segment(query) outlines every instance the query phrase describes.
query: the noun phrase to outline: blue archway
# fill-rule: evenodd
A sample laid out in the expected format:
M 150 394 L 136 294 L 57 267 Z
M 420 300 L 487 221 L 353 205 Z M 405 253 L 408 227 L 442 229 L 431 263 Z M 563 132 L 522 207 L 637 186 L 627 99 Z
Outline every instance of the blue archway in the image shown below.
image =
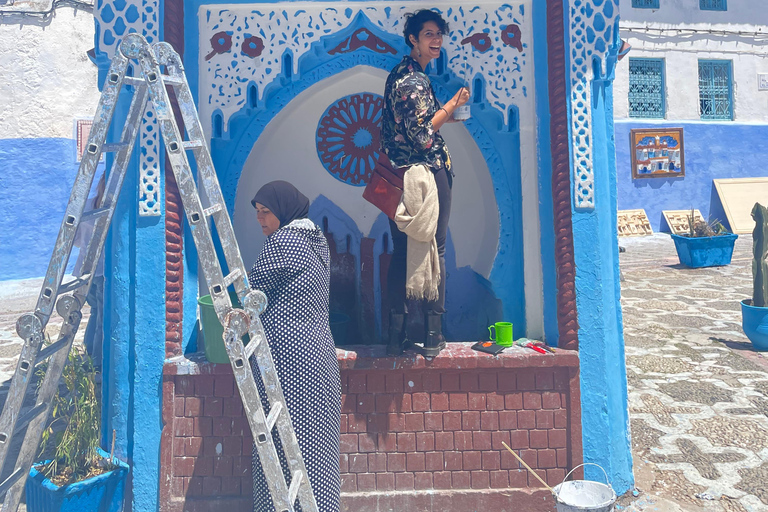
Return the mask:
M 211 152 L 229 211 L 233 214 L 236 192 L 243 169 L 253 146 L 271 120 L 297 96 L 322 80 L 358 66 L 369 66 L 389 72 L 409 50 L 402 38 L 382 31 L 360 11 L 347 28 L 321 39 L 298 62 L 298 72 L 294 73 L 290 61 L 294 56 L 288 52 L 283 56 L 289 63 L 265 88 L 260 102 L 248 102 L 230 118 L 226 129 L 216 130 L 211 141 Z M 504 303 L 504 317 L 520 327 L 518 333 L 525 333 L 524 259 L 522 227 L 522 195 L 519 133 L 514 116 L 509 116 L 510 123 L 505 125 L 502 113 L 492 106 L 482 92 L 474 95 L 471 118 L 464 123 L 484 158 L 492 179 L 499 211 L 500 229 L 498 249 L 490 278 L 496 296 Z M 440 101 L 447 101 L 462 83 L 449 69 L 437 65 L 437 69 L 428 69 L 433 86 Z M 370 32 L 387 47 L 374 48 L 345 44 L 361 29 Z M 220 114 L 216 111 L 213 115 L 215 120 Z

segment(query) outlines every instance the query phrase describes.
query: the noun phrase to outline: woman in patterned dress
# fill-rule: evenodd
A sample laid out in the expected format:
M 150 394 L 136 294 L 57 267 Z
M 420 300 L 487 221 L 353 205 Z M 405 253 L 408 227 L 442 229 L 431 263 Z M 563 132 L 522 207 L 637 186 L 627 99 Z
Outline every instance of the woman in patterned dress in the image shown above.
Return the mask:
M 329 323 L 330 251 L 322 231 L 308 218 L 309 200 L 291 184 L 283 181 L 275 181 L 262 186 L 252 201 L 263 232 L 267 237 L 263 248 L 249 275 L 250 287 L 264 291 L 269 302 L 261 317 L 311 484 L 320 512 L 338 512 L 340 495 L 339 453 L 341 393 L 339 369 Z M 253 450 L 254 512 L 275 511 L 255 446 Z M 274 438 L 286 478 L 289 473 L 279 438 L 275 433 Z M 262 398 L 265 393 L 257 366 L 252 359 L 252 367 Z
M 381 148 L 396 168 L 410 167 L 422 165 L 432 171 L 437 189 L 439 208 L 435 238 L 439 260 L 440 275 L 437 300 L 425 304 L 425 339 L 422 354 L 435 357 L 446 344 L 442 333 L 442 316 L 445 311 L 445 249 L 451 205 L 453 175 L 450 156 L 439 130 L 442 125 L 453 120 L 453 112 L 468 101 L 470 93 L 464 86 L 444 105 L 440 106 L 428 76 L 423 72 L 430 61 L 440 56 L 444 34 L 449 30 L 448 24 L 436 11 L 424 9 L 405 16 L 404 38 L 411 51 L 389 74 L 385 87 L 382 117 Z M 392 236 L 393 252 L 388 274 L 387 288 L 390 308 L 389 336 L 387 350 L 388 355 L 399 355 L 406 345 L 406 272 L 407 236 L 399 230 L 397 224 L 390 218 L 390 229 Z

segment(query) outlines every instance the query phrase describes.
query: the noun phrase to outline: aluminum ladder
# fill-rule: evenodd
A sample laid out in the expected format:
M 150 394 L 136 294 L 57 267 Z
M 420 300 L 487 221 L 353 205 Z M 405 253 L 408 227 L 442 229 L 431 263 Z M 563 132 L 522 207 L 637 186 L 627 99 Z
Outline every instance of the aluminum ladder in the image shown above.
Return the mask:
M 0 419 L 0 469 L 4 468 L 13 436 L 27 428 L 12 474 L 0 484 L 0 494 L 7 491 L 1 512 L 16 512 L 47 421 L 54 396 L 82 317 L 81 311 L 90 287 L 93 273 L 102 252 L 142 118 L 148 103 L 152 105 L 173 171 L 216 313 L 224 328 L 224 342 L 274 505 L 278 512 L 294 512 L 297 499 L 303 512 L 317 512 L 317 506 L 260 317 L 268 302 L 263 292 L 250 289 L 246 271 L 180 57 L 169 44 L 161 42 L 151 46 L 141 34 L 129 34 L 121 42 L 108 71 L 86 148 L 75 181 L 35 310 L 18 318 L 16 329 L 24 343 Z M 95 219 L 92 237 L 82 250 L 86 251 L 82 277 L 62 283 L 78 224 L 87 219 Z M 92 211 L 84 211 L 99 159 L 104 152 L 113 152 L 114 158 L 101 201 Z M 133 95 L 119 143 L 105 143 L 122 85 L 134 86 Z M 39 364 L 47 362 L 48 366 L 32 407 L 20 414 L 27 394 L 34 395 L 34 390 L 27 390 Z M 56 342 L 43 346 L 46 326 L 53 312 L 54 307 L 64 321 Z M 266 415 L 248 360 L 255 356 L 270 406 Z M 166 87 L 173 86 L 188 138 L 183 140 Z M 225 276 L 215 250 L 209 218 L 214 221 L 229 273 Z M 279 435 L 290 472 L 288 482 L 284 476 L 272 434 L 274 427 Z M 188 150 L 196 160 L 198 176 L 209 205 L 204 208 L 187 155 Z M 138 62 L 142 77 L 126 76 L 130 61 Z M 228 291 L 231 285 L 244 308 L 233 308 Z M 241 340 L 246 333 L 251 341 L 245 346 Z

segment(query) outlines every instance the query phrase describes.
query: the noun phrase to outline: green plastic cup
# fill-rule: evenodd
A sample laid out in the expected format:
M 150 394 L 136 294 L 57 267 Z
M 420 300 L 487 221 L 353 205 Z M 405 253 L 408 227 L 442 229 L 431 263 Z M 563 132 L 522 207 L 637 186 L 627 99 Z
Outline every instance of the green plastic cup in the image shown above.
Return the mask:
M 496 344 L 503 346 L 511 346 L 513 343 L 513 324 L 509 322 L 498 322 L 488 327 L 489 331 L 490 340 L 496 342 Z

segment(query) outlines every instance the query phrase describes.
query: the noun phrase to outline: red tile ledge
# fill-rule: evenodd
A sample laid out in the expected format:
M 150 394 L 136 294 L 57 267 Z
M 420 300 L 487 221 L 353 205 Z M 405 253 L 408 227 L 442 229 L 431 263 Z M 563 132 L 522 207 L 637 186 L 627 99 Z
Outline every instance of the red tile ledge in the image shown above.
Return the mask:
M 410 350 L 401 356 L 396 357 L 386 356 L 385 345 L 351 345 L 335 349 L 341 370 L 354 370 L 371 369 L 376 370 L 441 369 L 510 368 L 534 368 L 579 367 L 578 351 L 559 350 L 553 354 L 539 354 L 527 348 L 513 346 L 498 355 L 487 354 L 470 349 L 474 342 L 449 342 L 447 346 L 436 358 L 426 358 Z M 163 375 L 204 375 L 233 374 L 229 364 L 215 364 L 207 361 L 202 352 L 166 359 L 163 371 Z

